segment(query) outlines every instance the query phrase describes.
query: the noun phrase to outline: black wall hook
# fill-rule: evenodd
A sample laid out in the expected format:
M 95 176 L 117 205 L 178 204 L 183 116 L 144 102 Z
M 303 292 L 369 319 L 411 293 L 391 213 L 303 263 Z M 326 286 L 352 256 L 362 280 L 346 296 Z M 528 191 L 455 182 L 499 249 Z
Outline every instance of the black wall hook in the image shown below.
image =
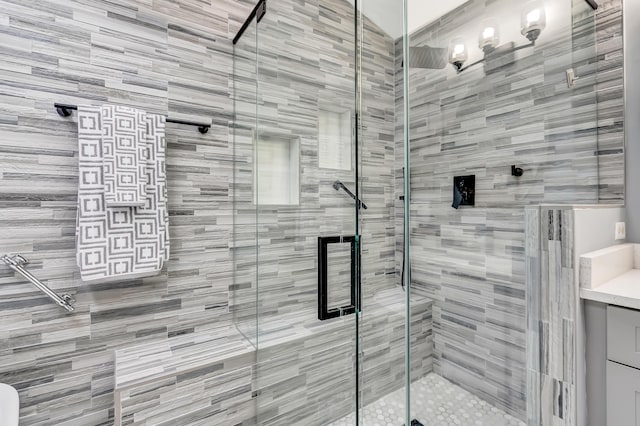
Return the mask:
M 62 104 L 55 103 L 54 105 L 58 114 L 62 117 L 68 117 L 72 115 L 72 110 L 77 110 L 77 106 Z
M 523 176 L 524 172 L 524 170 L 523 169 L 516 166 L 517 165 L 513 165 L 512 164 L 511 169 L 512 176 L 520 177 Z

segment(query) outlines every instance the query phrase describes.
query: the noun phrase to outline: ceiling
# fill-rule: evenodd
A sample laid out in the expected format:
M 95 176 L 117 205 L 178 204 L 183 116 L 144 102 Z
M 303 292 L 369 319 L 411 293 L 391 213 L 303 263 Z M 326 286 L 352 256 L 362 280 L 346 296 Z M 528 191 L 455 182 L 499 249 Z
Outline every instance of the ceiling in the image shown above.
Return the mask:
M 402 0 L 366 0 L 361 2 L 364 14 L 391 36 L 395 39 L 401 37 L 403 32 L 402 17 Z M 430 23 L 468 1 L 469 0 L 447 0 L 443 1 L 429 0 L 408 0 L 409 13 L 408 28 L 410 33 L 423 26 Z M 355 0 L 348 0 L 353 4 Z
M 444 1 L 426 0 L 408 0 L 409 10 L 408 28 L 410 33 L 421 27 L 434 21 L 468 1 L 469 0 L 448 0 Z M 396 38 L 400 37 L 402 34 L 402 29 L 398 34 L 389 34 Z M 383 2 L 387 2 L 384 0 L 377 0 Z

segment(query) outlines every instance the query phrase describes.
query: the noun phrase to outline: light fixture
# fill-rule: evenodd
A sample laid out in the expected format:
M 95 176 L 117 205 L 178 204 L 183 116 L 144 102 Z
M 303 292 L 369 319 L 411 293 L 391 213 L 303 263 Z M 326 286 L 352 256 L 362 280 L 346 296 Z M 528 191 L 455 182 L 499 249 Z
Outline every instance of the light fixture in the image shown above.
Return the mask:
M 493 19 L 488 19 L 482 22 L 482 29 L 479 35 L 479 48 L 483 50 L 485 54 L 492 52 L 499 45 L 500 39 L 499 29 L 497 20 Z
M 449 51 L 449 63 L 452 64 L 458 73 L 462 72 L 469 68 L 482 63 L 488 63 L 487 59 L 500 57 L 501 61 L 493 62 L 504 66 L 508 59 L 503 55 L 512 55 L 511 61 L 515 61 L 514 53 L 519 50 L 535 46 L 536 41 L 546 26 L 546 15 L 543 0 L 534 0 L 526 4 L 522 12 L 521 33 L 529 40 L 529 44 L 518 46 L 511 42 L 500 45 L 500 38 L 498 21 L 495 19 L 487 19 L 483 21 L 479 37 L 479 47 L 483 50 L 484 54 L 483 58 L 471 64 L 464 66 L 468 58 L 468 54 L 464 40 L 459 37 L 455 38 L 450 42 Z
M 468 54 L 464 40 L 460 36 L 451 40 L 449 50 L 449 62 L 458 70 L 462 69 L 463 64 L 468 58 Z
M 529 41 L 534 42 L 538 39 L 539 35 L 546 26 L 546 15 L 543 2 L 538 0 L 539 1 L 533 1 L 526 4 L 522 12 L 521 25 L 521 31 L 522 35 L 526 36 Z

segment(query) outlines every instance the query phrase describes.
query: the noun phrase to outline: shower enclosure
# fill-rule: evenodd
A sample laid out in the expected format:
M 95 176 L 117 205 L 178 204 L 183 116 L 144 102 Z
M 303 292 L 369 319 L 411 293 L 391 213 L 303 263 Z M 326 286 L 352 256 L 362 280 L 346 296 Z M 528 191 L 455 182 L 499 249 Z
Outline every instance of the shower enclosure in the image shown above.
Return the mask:
M 509 0 L 469 0 L 439 11 L 419 2 L 396 0 L 261 0 L 234 40 L 233 86 L 234 212 L 233 234 L 234 280 L 229 302 L 236 327 L 257 350 L 254 384 L 258 424 L 473 424 L 518 424 L 539 407 L 540 381 L 527 367 L 527 328 L 524 251 L 524 207 L 545 203 L 595 203 L 620 197 L 622 183 L 607 173 L 620 159 L 612 150 L 599 148 L 599 133 L 605 128 L 597 101 L 603 59 L 597 55 L 596 11 L 584 0 L 550 0 L 520 4 Z M 606 144 L 617 143 L 609 131 Z

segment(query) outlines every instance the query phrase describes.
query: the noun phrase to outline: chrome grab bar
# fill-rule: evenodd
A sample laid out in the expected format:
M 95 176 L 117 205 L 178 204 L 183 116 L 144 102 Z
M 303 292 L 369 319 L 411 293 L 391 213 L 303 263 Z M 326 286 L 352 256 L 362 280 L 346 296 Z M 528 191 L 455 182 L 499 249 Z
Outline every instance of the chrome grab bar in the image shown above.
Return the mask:
M 0 259 L 6 263 L 12 270 L 20 274 L 59 305 L 69 312 L 75 311 L 73 305 L 75 301 L 69 294 L 65 294 L 59 295 L 52 290 L 46 285 L 39 280 L 23 267 L 29 263 L 27 259 L 18 254 L 13 256 L 3 255 Z

